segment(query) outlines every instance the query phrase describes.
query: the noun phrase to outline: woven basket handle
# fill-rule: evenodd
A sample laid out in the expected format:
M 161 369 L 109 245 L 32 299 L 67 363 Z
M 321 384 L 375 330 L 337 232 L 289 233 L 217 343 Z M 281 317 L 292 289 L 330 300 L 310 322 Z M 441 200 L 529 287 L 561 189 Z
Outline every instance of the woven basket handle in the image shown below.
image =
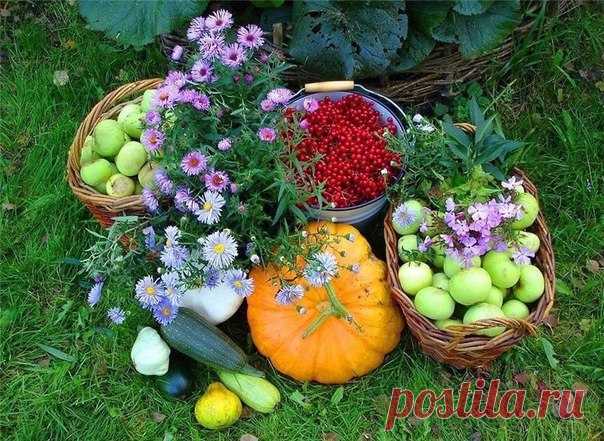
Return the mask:
M 507 329 L 511 329 L 523 335 L 536 335 L 536 326 L 525 320 L 521 320 L 506 318 L 494 318 L 492 319 L 480 320 L 468 325 L 454 325 L 447 327 L 447 331 L 453 335 L 453 338 L 447 347 L 449 349 L 454 349 L 467 335 L 475 333 L 480 330 L 487 329 L 496 326 L 501 326 Z M 493 344 L 497 339 L 497 337 L 493 337 L 485 346 L 487 347 Z
M 306 93 L 314 93 L 327 92 L 344 91 L 353 90 L 354 86 L 354 81 L 326 81 L 324 82 L 309 83 L 305 84 L 304 89 Z

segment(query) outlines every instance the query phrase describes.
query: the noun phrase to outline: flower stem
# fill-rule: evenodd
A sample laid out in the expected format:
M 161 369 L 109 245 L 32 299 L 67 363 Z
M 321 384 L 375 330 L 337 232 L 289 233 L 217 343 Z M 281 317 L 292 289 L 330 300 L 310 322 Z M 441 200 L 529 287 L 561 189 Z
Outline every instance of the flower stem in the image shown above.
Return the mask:
M 336 294 L 332 285 L 329 281 L 324 287 L 327 293 L 330 302 L 329 306 L 322 310 L 303 333 L 303 338 L 306 338 L 319 328 L 329 317 L 333 316 L 337 318 L 344 319 L 356 328 L 359 332 L 363 331 L 361 327 L 354 319 L 339 299 Z

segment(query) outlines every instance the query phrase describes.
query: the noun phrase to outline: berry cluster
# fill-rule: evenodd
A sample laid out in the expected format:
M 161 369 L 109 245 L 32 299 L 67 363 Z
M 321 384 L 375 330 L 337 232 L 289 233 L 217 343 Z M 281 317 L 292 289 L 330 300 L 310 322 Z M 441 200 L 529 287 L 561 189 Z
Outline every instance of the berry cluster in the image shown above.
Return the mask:
M 302 161 L 308 161 L 319 156 L 320 160 L 314 166 L 314 181 L 324 183 L 323 197 L 330 203 L 340 208 L 351 207 L 375 198 L 384 193 L 387 185 L 391 183 L 400 170 L 400 159 L 399 155 L 387 149 L 387 143 L 383 136 L 385 129 L 395 134 L 397 129 L 391 117 L 384 123 L 381 119 L 381 115 L 373 108 L 372 104 L 359 95 L 350 94 L 338 101 L 333 101 L 328 97 L 319 102 L 318 108 L 312 112 L 308 112 L 303 115 L 307 136 L 297 145 L 297 158 Z

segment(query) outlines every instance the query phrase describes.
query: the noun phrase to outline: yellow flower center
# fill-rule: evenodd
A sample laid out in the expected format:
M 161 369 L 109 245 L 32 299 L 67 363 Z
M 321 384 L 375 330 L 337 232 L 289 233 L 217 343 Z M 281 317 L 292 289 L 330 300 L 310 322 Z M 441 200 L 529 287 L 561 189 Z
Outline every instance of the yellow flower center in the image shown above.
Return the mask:
M 213 208 L 213 204 L 211 202 L 207 201 L 203 204 L 203 208 L 205 211 L 209 211 Z
M 152 295 L 154 295 L 156 291 L 154 287 L 152 286 L 148 286 L 146 289 L 147 294 Z
M 165 306 L 167 307 L 163 307 L 161 311 L 162 315 L 167 317 L 171 315 L 171 311 L 169 307 Z
M 238 280 L 233 283 L 233 284 L 235 287 L 236 288 L 243 288 L 243 283 L 240 281 Z
M 225 245 L 223 244 L 215 244 L 213 248 L 214 252 L 218 253 L 216 254 L 220 254 L 224 253 L 225 249 Z

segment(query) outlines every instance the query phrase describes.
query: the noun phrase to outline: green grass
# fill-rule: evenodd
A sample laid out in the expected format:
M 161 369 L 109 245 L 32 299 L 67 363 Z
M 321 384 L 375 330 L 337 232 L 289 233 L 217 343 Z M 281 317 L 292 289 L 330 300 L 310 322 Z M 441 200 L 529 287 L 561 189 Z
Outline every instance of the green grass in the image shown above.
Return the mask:
M 604 45 L 604 17 L 596 10 L 579 11 L 563 22 L 551 22 L 532 36 L 505 70 L 505 74 L 483 84 L 494 96 L 508 133 L 531 143 L 520 163 L 541 190 L 541 202 L 554 238 L 559 286 L 554 314 L 561 320 L 552 331 L 542 330 L 538 338 L 530 338 L 495 362 L 490 376 L 502 379 L 503 388 L 515 387 L 514 373 L 527 372 L 532 381 L 527 387 L 531 402 L 536 398 L 535 385 L 539 380 L 554 388 L 568 388 L 580 383 L 589 388 L 583 421 L 561 421 L 551 414 L 545 420 L 408 420 L 399 422 L 393 433 L 383 433 L 387 400 L 393 386 L 413 389 L 455 387 L 475 374 L 445 367 L 424 356 L 408 332 L 380 370 L 344 387 L 342 400 L 334 404 L 331 399 L 337 388 L 299 384 L 274 373 L 256 354 L 253 358 L 264 366 L 284 396 L 278 411 L 268 416 L 253 414 L 226 431 L 214 434 L 196 425 L 192 413 L 194 397 L 186 401 L 169 401 L 161 397 L 148 378 L 136 374 L 129 360 L 129 348 L 143 319 L 131 316 L 126 326 L 108 328 L 104 316 L 106 305 L 89 310 L 77 268 L 67 264 L 64 258 L 81 256 L 91 239 L 85 228 L 97 228 L 89 214 L 71 193 L 65 179 L 66 153 L 77 126 L 94 103 L 116 86 L 132 80 L 160 75 L 166 67 L 155 47 L 142 52 L 121 49 L 85 28 L 71 5 L 36 6 L 34 17 L 23 17 L 12 35 L 0 35 L 8 59 L 0 68 L 0 440 L 162 440 L 236 440 L 247 432 L 263 440 L 370 440 L 429 439 L 466 440 L 478 433 L 485 439 L 570 440 L 601 439 L 604 373 L 603 273 L 586 270 L 587 259 L 601 260 L 604 234 L 604 147 L 603 99 L 593 80 L 583 79 L 581 73 L 590 70 L 602 76 Z M 76 361 L 65 361 L 47 354 L 38 344 L 59 348 Z M 198 395 L 215 376 L 201 366 L 198 373 Z M 60 87 L 53 85 L 53 72 L 67 69 L 71 81 Z M 544 340 L 551 342 L 559 365 L 552 369 L 544 350 Z M 242 335 L 245 330 L 241 316 L 230 325 Z M 154 411 L 167 416 L 161 423 L 153 420 Z M 238 340 L 252 353 L 246 338 Z M 293 399 L 302 394 L 305 406 Z

